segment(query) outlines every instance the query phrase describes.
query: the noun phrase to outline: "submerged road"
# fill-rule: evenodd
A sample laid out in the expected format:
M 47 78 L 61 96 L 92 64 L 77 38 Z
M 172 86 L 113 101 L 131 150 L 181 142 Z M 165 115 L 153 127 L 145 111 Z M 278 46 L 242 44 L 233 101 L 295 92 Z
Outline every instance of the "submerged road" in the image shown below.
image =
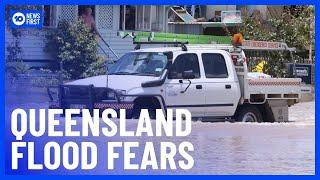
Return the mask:
M 185 171 L 181 170 L 173 171 L 145 171 L 140 173 L 151 174 L 165 174 L 169 173 L 176 174 L 315 174 L 315 103 L 312 101 L 297 104 L 289 108 L 289 123 L 239 123 L 221 122 L 213 123 L 196 121 L 192 123 L 192 132 L 189 136 L 175 139 L 167 137 L 156 138 L 144 137 L 130 139 L 115 138 L 124 141 L 133 140 L 142 143 L 150 141 L 157 145 L 162 141 L 172 141 L 177 143 L 183 141 L 189 141 L 195 146 L 195 151 L 191 153 L 195 161 L 195 165 L 191 170 Z M 47 99 L 45 94 L 14 93 L 7 92 L 6 97 L 6 119 L 7 133 L 10 133 L 10 113 L 15 108 L 47 108 Z M 96 171 L 89 172 L 85 174 L 111 174 L 98 167 Z M 105 141 L 105 137 L 96 137 L 89 140 L 96 142 L 101 142 Z M 136 128 L 137 121 L 133 120 L 128 123 L 128 128 Z M 128 172 L 122 172 L 119 170 L 110 173 L 119 174 L 127 173 L 130 174 L 135 173 L 134 171 Z M 43 138 L 38 141 L 47 141 Z

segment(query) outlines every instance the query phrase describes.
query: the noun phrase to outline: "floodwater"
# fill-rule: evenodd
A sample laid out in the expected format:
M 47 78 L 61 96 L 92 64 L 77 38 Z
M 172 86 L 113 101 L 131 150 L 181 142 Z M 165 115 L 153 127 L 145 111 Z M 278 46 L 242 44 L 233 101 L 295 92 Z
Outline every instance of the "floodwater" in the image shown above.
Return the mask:
M 183 141 L 190 141 L 194 146 L 195 150 L 191 154 L 195 161 L 194 167 L 190 170 L 186 171 L 180 170 L 164 171 L 146 171 L 138 173 L 153 174 L 245 174 L 315 174 L 315 103 L 312 101 L 297 104 L 289 108 L 289 123 L 254 123 L 204 122 L 196 121 L 192 122 L 192 131 L 191 135 L 182 138 L 174 139 L 168 137 L 160 138 L 147 138 L 141 137 L 136 140 L 142 143 L 146 141 L 152 141 L 154 144 L 158 144 L 162 141 L 173 141 L 176 143 Z M 10 112 L 15 108 L 43 108 L 47 107 L 47 99 L 45 95 L 40 93 L 35 94 L 7 92 L 6 103 L 7 130 L 10 124 Z M 136 127 L 137 121 L 133 120 L 128 123 L 128 129 Z M 100 169 L 99 169 L 89 174 L 110 174 Z M 100 142 L 104 140 L 101 136 L 90 140 Z M 123 173 L 115 170 L 114 174 Z M 131 171 L 127 174 L 135 173 Z

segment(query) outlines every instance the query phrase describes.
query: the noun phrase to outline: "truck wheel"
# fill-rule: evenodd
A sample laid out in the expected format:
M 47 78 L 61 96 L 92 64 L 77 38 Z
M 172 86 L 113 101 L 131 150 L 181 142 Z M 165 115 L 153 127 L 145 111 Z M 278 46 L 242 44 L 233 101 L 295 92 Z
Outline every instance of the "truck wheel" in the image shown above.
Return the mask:
M 133 109 L 132 118 L 135 119 L 139 119 L 140 115 L 141 109 L 148 109 L 150 119 L 156 119 L 156 109 L 153 108 L 140 106 L 140 107 L 135 108 Z
M 142 109 L 148 109 L 150 119 L 156 119 L 156 109 L 160 109 L 161 107 L 159 101 L 154 97 L 141 97 L 143 98 L 138 98 L 134 101 L 134 105 L 133 109 L 132 118 L 136 119 L 140 117 L 141 108 Z
M 263 119 L 261 114 L 259 110 L 256 106 L 250 105 L 243 105 L 245 106 L 241 106 L 237 112 L 235 117 L 236 121 L 241 122 L 263 122 Z

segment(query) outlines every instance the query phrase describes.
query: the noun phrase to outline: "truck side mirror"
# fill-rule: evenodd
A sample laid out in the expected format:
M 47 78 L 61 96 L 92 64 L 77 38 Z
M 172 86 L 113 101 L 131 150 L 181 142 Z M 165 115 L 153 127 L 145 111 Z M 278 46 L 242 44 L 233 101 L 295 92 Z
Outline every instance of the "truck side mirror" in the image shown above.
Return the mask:
M 173 52 L 172 51 L 169 51 L 162 53 L 167 57 L 168 61 L 172 61 L 173 57 Z
M 194 79 L 195 77 L 195 76 L 192 70 L 190 71 L 184 71 L 182 75 L 183 79 Z

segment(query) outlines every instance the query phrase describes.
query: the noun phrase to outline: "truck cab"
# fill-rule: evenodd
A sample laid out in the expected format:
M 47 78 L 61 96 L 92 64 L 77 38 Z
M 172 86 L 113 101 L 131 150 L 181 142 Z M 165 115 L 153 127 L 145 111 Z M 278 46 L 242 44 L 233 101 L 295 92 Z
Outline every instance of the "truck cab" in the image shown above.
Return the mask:
M 217 117 L 232 116 L 236 110 L 240 97 L 240 91 L 238 79 L 230 57 L 229 53 L 223 50 L 188 50 L 187 52 L 183 51 L 178 51 L 174 52 L 174 59 L 166 80 L 164 84 L 166 105 L 170 108 L 186 108 L 192 113 L 194 117 L 213 116 Z
M 245 56 L 242 50 L 235 51 L 232 46 L 224 45 L 215 46 L 211 45 L 202 47 L 198 46 L 187 46 L 184 44 L 178 44 L 182 47 L 165 47 L 137 49 L 124 55 L 108 70 L 108 74 L 74 81 L 66 83 L 60 87 L 59 107 L 64 108 L 72 108 L 76 107 L 94 109 L 104 109 L 109 108 L 118 109 L 127 109 L 127 118 L 138 118 L 140 114 L 140 109 L 148 109 L 151 118 L 155 118 L 156 113 L 156 109 L 176 109 L 180 108 L 187 109 L 192 113 L 193 118 L 230 119 L 235 119 L 239 121 L 256 121 L 261 122 L 270 120 L 268 116 L 272 116 L 274 122 L 277 116 L 273 114 L 280 110 L 273 107 L 280 107 L 283 116 L 286 116 L 288 105 L 292 105 L 298 101 L 300 93 L 300 79 L 273 78 L 269 79 L 253 79 L 248 76 Z M 287 121 L 287 116 L 281 118 Z

